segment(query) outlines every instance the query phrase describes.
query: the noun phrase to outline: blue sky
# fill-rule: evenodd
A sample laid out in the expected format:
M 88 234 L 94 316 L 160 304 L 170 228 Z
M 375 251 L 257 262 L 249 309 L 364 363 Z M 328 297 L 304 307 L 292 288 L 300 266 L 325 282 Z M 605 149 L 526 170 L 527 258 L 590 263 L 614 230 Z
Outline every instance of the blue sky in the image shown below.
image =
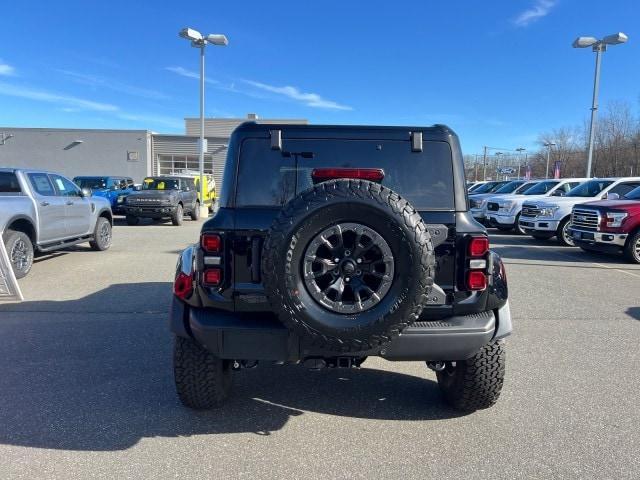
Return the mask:
M 226 33 L 231 44 L 207 49 L 207 115 L 241 117 L 252 111 L 263 117 L 308 118 L 312 123 L 423 125 L 446 123 L 459 133 L 465 153 L 479 153 L 485 144 L 505 148 L 534 148 L 537 134 L 550 128 L 582 124 L 589 112 L 594 62 L 592 51 L 571 49 L 571 43 L 578 34 L 600 36 L 623 30 L 630 43 L 612 48 L 603 57 L 601 101 L 624 100 L 631 102 L 636 113 L 640 104 L 640 3 L 636 0 L 596 1 L 592 0 L 426 1 L 345 1 L 199 2 L 62 0 L 58 2 L 27 0 L 3 4 L 0 44 L 0 125 L 30 127 L 111 128 L 144 128 L 165 133 L 183 131 L 183 117 L 198 115 L 198 52 L 176 34 L 182 26 L 191 26 L 207 33 Z

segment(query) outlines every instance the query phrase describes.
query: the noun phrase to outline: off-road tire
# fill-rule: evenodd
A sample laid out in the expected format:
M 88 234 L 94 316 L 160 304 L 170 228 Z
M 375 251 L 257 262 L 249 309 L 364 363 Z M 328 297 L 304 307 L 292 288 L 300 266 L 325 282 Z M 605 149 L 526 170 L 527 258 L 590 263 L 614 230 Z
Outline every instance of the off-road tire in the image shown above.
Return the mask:
M 640 252 L 637 251 L 638 245 L 640 242 L 640 230 L 629 236 L 626 245 L 624 249 L 625 257 L 631 262 L 636 263 L 640 263 Z
M 572 218 L 567 217 L 560 223 L 556 232 L 556 236 L 559 242 L 562 246 L 571 247 L 576 246 L 574 240 L 569 241 L 564 237 L 564 232 Z
M 530 234 L 534 239 L 539 240 L 549 240 L 556 234 L 554 233 L 532 233 Z
M 7 253 L 16 279 L 24 278 L 32 268 L 34 256 L 34 249 L 31 240 L 27 234 L 21 231 L 8 229 L 4 235 L 4 241 Z M 13 261 L 14 250 L 18 248 L 21 250 L 21 256 L 25 255 L 19 263 Z
M 176 226 L 178 226 L 182 225 L 183 221 L 184 213 L 183 206 L 180 204 L 178 204 L 174 213 L 171 218 L 172 224 Z
M 186 407 L 199 410 L 211 409 L 222 406 L 231 391 L 232 379 L 231 361 L 219 359 L 190 338 L 175 336 L 173 360 L 174 368 L 174 377 L 177 393 L 180 400 Z
M 192 221 L 196 221 L 200 219 L 200 201 L 196 202 L 194 207 L 190 213 L 190 217 Z
M 410 203 L 388 188 L 369 181 L 340 179 L 321 183 L 304 192 L 286 204 L 272 225 L 263 249 L 262 270 L 266 294 L 274 310 L 282 323 L 300 335 L 310 345 L 326 350 L 344 352 L 362 351 L 382 346 L 398 336 L 403 329 L 418 319 L 426 303 L 433 284 L 435 259 L 433 244 L 428 231 L 419 214 Z M 302 277 L 301 264 L 309 240 L 327 228 L 341 222 L 362 222 L 382 236 L 389 243 L 394 256 L 395 274 L 390 289 L 379 303 L 367 310 L 347 314 L 330 311 L 318 303 L 307 290 Z
M 103 217 L 99 217 L 96 222 L 96 225 L 94 229 L 93 240 L 89 242 L 90 246 L 93 250 L 100 251 L 104 251 L 110 248 L 112 241 L 112 228 L 111 224 L 107 218 Z M 108 229 L 108 235 L 106 232 Z
M 138 225 L 140 221 L 140 218 L 136 216 L 132 215 L 126 215 L 126 221 L 127 225 L 132 226 Z
M 479 352 L 469 359 L 456 362 L 454 368 L 449 361 L 444 371 L 436 372 L 439 386 L 447 403 L 459 410 L 469 412 L 490 407 L 495 404 L 500 395 L 505 375 L 505 362 L 506 356 L 504 340 L 499 340 L 484 346 Z

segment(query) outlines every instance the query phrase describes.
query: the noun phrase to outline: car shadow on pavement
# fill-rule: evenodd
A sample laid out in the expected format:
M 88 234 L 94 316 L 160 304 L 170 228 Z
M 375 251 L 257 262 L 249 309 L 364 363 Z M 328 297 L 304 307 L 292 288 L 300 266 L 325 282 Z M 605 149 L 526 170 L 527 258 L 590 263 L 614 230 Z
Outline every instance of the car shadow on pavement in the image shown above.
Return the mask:
M 627 315 L 637 320 L 640 320 L 640 307 L 629 307 L 626 311 Z
M 175 437 L 207 434 L 252 433 L 265 436 L 284 427 L 290 418 L 310 412 L 366 419 L 416 421 L 451 418 L 460 415 L 442 402 L 435 382 L 426 378 L 370 368 L 310 372 L 298 366 L 276 367 L 264 366 L 235 373 L 235 387 L 228 404 L 220 410 L 197 412 L 184 408 L 178 401 L 173 384 L 171 358 L 172 340 L 166 318 L 171 292 L 170 282 L 116 284 L 80 299 L 64 301 L 35 301 L 0 306 L 0 357 L 3 371 L 0 380 L 0 443 L 38 448 L 95 451 L 126 450 L 142 439 L 152 437 Z

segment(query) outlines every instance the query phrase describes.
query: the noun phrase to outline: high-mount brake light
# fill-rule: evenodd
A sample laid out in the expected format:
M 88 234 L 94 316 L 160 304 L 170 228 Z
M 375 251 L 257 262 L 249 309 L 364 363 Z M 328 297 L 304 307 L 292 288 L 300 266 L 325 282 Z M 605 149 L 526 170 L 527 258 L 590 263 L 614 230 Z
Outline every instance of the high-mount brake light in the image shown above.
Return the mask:
M 483 236 L 473 237 L 469 244 L 469 255 L 472 257 L 477 257 L 484 256 L 488 252 L 489 248 L 489 242 L 488 238 Z
M 188 275 L 183 272 L 179 272 L 175 278 L 173 287 L 173 291 L 175 295 L 179 298 L 183 300 L 190 296 L 193 290 L 193 279 L 191 275 Z
M 381 182 L 385 175 L 383 169 L 373 168 L 317 168 L 312 171 L 312 178 L 314 182 L 321 182 L 336 179 L 358 179 L 367 180 L 375 182 Z
M 209 253 L 217 253 L 221 250 L 222 241 L 220 235 L 216 234 L 207 233 L 203 233 L 201 237 L 201 245 L 204 250 Z
M 220 284 L 222 276 L 221 269 L 217 268 L 210 268 L 203 271 L 203 281 L 204 285 L 209 286 L 217 286 Z
M 487 279 L 486 275 L 483 271 L 477 270 L 472 270 L 467 272 L 467 286 L 470 290 L 477 291 L 484 290 L 487 286 Z

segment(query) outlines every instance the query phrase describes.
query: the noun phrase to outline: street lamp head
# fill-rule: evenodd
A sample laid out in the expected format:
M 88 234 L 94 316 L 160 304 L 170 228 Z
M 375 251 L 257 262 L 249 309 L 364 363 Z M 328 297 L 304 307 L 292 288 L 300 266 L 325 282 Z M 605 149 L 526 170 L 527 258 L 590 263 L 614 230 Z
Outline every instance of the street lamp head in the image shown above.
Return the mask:
M 206 38 L 207 42 L 214 45 L 221 46 L 227 46 L 228 44 L 228 40 L 226 36 L 222 34 L 209 34 Z
M 547 142 L 543 145 L 546 147 L 549 147 L 556 146 L 556 143 L 554 142 Z
M 607 36 L 602 39 L 602 42 L 609 45 L 614 45 L 618 44 L 625 43 L 629 40 L 628 39 L 627 35 L 621 32 L 618 32 L 618 33 L 610 35 Z
M 186 27 L 188 28 L 184 28 L 179 32 L 179 36 L 182 38 L 190 40 L 193 42 L 198 42 L 203 40 L 203 37 L 201 33 L 193 29 Z
M 597 43 L 599 41 L 594 37 L 578 37 L 572 44 L 573 48 L 587 48 Z

